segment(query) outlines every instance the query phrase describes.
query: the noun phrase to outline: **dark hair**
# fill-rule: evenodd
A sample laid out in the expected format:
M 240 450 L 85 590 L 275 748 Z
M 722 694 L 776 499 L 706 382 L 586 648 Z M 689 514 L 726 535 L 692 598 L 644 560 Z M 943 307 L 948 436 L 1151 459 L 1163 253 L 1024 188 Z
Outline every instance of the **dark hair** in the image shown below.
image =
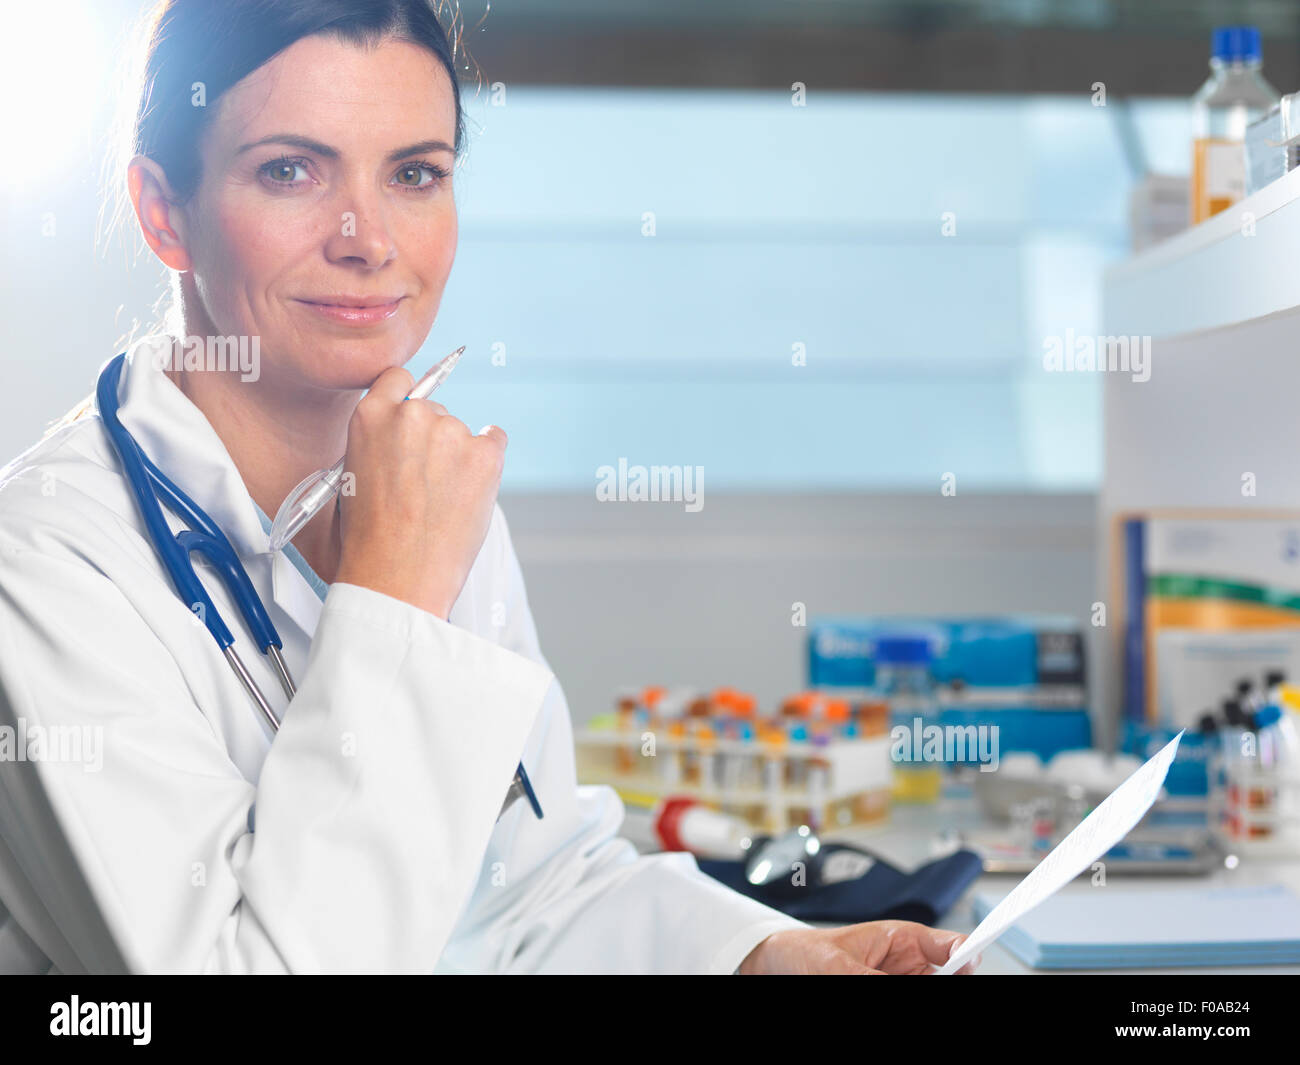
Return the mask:
M 455 152 L 462 152 L 465 122 L 455 61 L 462 31 L 458 4 L 451 0 L 451 41 L 439 20 L 444 0 L 160 0 L 142 25 L 142 44 L 131 79 L 137 95 L 119 121 L 130 128 L 119 131 L 118 155 L 111 161 L 111 178 L 119 193 L 114 222 L 130 216 L 129 202 L 122 201 L 125 163 L 136 154 L 148 156 L 163 169 L 175 194 L 183 201 L 196 191 L 201 177 L 200 139 L 221 94 L 301 38 L 326 33 L 363 47 L 391 37 L 424 47 L 435 56 L 450 77 L 456 107 Z M 204 106 L 194 106 L 195 83 L 203 83 Z

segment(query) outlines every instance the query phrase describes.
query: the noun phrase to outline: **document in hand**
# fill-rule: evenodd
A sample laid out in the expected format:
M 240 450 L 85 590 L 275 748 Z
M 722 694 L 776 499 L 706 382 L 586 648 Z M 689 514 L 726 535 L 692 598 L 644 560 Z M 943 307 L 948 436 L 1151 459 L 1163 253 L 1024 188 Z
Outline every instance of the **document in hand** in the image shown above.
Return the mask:
M 1016 921 L 1072 880 L 1124 838 L 1140 821 L 1158 797 L 1182 736 L 1182 731 L 1108 796 L 995 907 L 938 971 L 939 975 L 951 974 L 994 942 Z

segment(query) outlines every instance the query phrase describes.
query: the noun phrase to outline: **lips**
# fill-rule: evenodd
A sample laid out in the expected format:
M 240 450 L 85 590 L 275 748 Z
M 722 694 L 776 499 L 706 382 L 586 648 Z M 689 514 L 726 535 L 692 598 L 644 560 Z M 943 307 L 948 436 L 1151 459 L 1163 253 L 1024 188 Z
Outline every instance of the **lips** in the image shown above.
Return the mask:
M 299 301 L 325 306 L 349 308 L 367 308 L 390 305 L 400 301 L 403 297 L 398 295 L 356 296 L 341 295 L 303 298 Z
M 377 295 L 373 296 L 349 295 L 330 295 L 307 299 L 302 297 L 296 301 L 317 315 L 331 321 L 347 325 L 369 325 L 381 322 L 395 315 L 404 296 Z

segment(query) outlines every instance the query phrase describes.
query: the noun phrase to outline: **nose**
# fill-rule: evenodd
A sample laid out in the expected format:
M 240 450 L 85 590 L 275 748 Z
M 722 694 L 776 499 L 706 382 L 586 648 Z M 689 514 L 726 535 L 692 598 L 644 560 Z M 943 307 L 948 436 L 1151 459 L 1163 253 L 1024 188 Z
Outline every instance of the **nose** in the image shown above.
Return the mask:
M 376 269 L 395 257 L 396 247 L 386 219 L 384 207 L 379 198 L 353 194 L 347 198 L 347 205 L 339 214 L 338 223 L 325 245 L 325 253 L 330 262 Z

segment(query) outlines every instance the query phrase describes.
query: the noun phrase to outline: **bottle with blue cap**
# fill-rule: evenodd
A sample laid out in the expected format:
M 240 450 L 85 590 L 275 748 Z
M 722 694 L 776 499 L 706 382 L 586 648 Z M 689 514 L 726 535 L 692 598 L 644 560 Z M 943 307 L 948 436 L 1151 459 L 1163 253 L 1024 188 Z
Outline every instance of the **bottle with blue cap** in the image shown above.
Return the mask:
M 932 667 L 934 650 L 930 639 L 923 634 L 881 635 L 876 642 L 874 657 L 877 689 L 889 706 L 891 726 L 891 756 L 894 762 L 893 799 L 905 803 L 935 803 L 940 798 L 943 781 L 943 747 L 934 743 L 938 714 Z
M 1266 782 L 1270 777 L 1276 786 L 1269 789 L 1273 817 L 1272 836 L 1292 854 L 1300 844 L 1300 731 L 1296 730 L 1300 716 L 1294 711 L 1295 691 L 1280 684 L 1274 688 L 1267 701 L 1253 713 L 1253 724 L 1258 736 L 1259 774 Z
M 1194 225 L 1232 206 L 1246 195 L 1244 144 L 1247 126 L 1279 102 L 1279 95 L 1263 77 L 1261 41 L 1258 29 L 1252 26 L 1225 26 L 1215 28 L 1212 35 L 1211 75 L 1193 98 L 1193 154 L 1191 176 L 1191 221 Z

